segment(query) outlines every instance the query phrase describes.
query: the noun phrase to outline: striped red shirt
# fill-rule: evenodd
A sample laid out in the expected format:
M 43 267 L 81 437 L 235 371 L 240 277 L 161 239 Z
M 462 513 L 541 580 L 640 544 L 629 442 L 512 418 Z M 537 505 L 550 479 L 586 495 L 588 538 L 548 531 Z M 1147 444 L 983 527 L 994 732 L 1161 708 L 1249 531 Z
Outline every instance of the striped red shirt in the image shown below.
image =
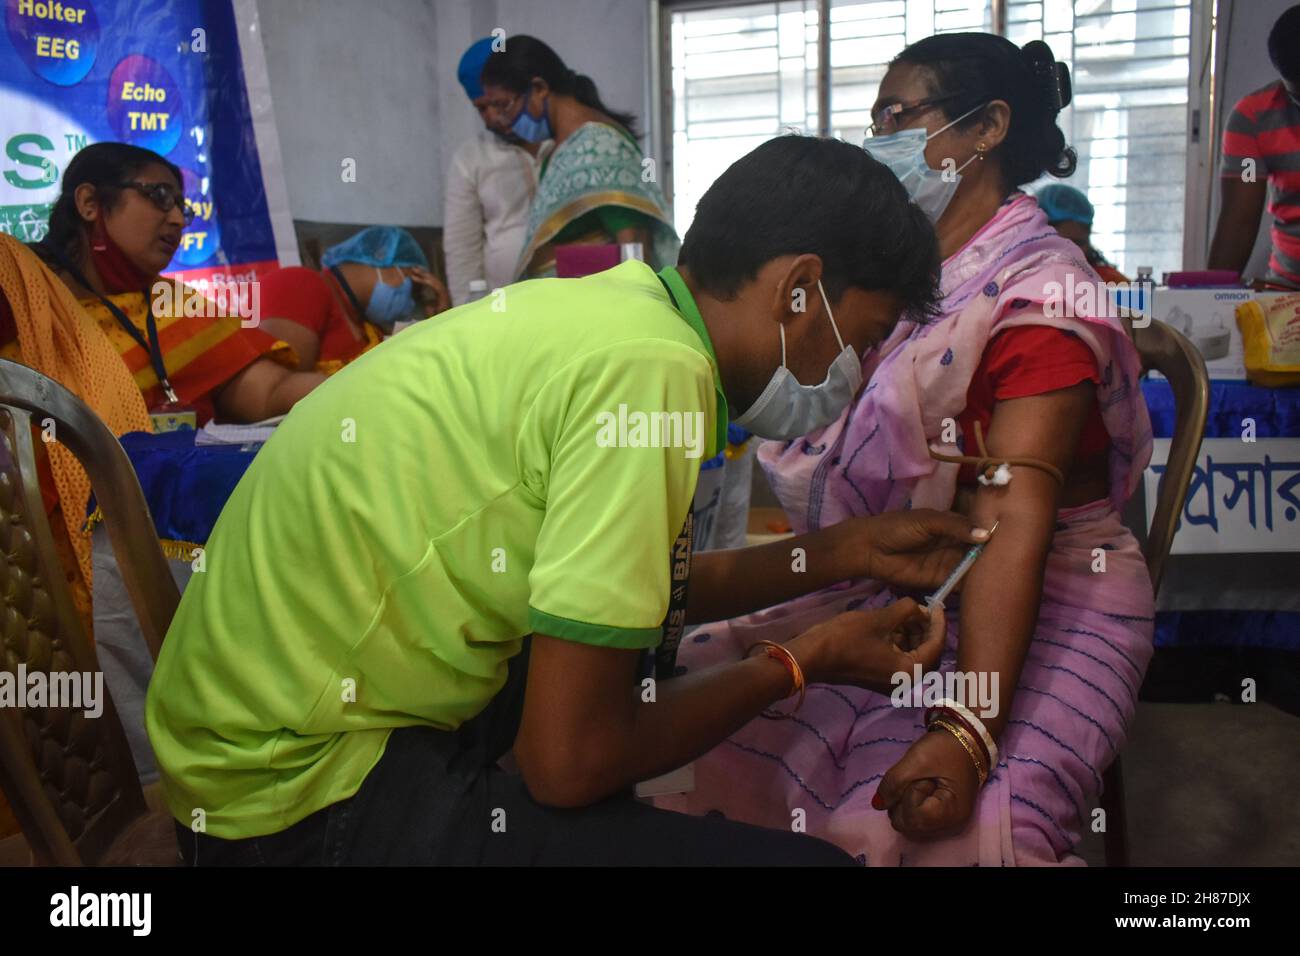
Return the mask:
M 1230 116 L 1223 137 L 1222 178 L 1248 176 L 1265 177 L 1268 184 L 1268 210 L 1273 220 L 1271 230 L 1272 247 L 1268 277 L 1270 281 L 1300 288 L 1300 107 L 1291 99 L 1282 83 L 1278 81 L 1248 95 L 1239 101 Z

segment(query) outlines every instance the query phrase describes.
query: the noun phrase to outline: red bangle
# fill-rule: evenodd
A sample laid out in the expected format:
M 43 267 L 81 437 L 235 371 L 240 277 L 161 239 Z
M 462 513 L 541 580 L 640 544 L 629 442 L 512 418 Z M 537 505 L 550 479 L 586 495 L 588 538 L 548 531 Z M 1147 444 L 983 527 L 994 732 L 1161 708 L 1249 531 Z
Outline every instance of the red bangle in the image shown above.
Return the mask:
M 758 641 L 751 647 L 750 651 L 757 647 L 763 647 L 766 656 L 780 661 L 791 677 L 792 689 L 785 699 L 798 694 L 798 701 L 793 711 L 786 713 L 763 711 L 759 715 L 768 719 L 789 719 L 803 704 L 806 687 L 803 672 L 792 652 L 782 645 L 771 641 Z

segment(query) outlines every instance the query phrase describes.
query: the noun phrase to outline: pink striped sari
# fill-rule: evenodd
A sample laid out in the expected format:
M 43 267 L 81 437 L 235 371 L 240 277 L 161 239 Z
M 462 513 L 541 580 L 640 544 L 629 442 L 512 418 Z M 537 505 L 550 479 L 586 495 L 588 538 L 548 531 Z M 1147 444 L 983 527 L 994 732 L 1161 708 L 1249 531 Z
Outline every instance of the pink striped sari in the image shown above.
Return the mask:
M 1117 516 L 1150 458 L 1151 430 L 1138 384 L 1139 360 L 1118 319 L 1097 317 L 1047 317 L 1044 306 L 1052 282 L 1100 281 L 1073 244 L 1055 234 L 1032 198 L 1016 192 L 969 242 L 943 264 L 943 315 L 928 326 L 903 325 L 864 361 L 865 389 L 838 422 L 801 440 L 763 445 L 758 456 L 797 531 L 823 527 L 849 517 L 915 507 L 950 508 L 955 495 L 957 466 L 933 461 L 927 447 L 953 452 L 939 440 L 945 418 L 957 419 L 988 340 L 1001 329 L 1024 324 L 1048 324 L 1078 334 L 1094 352 L 1102 378 L 1097 397 L 1112 441 L 1109 499 L 1060 512 L 1046 569 L 1039 619 L 1000 745 L 1002 755 L 962 833 L 938 842 L 914 842 L 892 830 L 887 814 L 871 809 L 870 799 L 882 777 L 923 731 L 920 708 L 895 708 L 885 696 L 849 687 L 813 686 L 795 720 L 755 720 L 696 763 L 696 789 L 688 795 L 660 798 L 657 805 L 692 813 L 720 812 L 727 817 L 782 829 L 802 818 L 808 832 L 833 841 L 869 865 L 1019 865 L 1081 862 L 1072 853 L 1098 802 L 1102 774 L 1122 745 L 1152 648 L 1153 596 L 1140 549 Z M 698 629 L 684 641 L 678 662 L 691 670 L 737 659 L 758 639 L 786 640 L 813 624 L 847 609 L 882 606 L 895 598 L 879 581 L 844 584 L 750 616 Z M 940 671 L 954 669 L 960 617 L 959 598 L 948 607 L 949 633 Z M 1097 547 L 1106 550 L 1106 573 L 1091 572 Z

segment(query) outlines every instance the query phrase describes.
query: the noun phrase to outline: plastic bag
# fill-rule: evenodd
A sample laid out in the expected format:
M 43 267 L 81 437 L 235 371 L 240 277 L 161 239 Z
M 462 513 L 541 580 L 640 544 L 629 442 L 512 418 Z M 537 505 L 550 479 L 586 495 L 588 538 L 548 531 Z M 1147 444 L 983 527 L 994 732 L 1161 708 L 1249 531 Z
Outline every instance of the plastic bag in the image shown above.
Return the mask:
M 1270 387 L 1300 386 L 1300 293 L 1262 294 L 1238 306 L 1235 315 L 1242 336 L 1247 377 L 1254 385 Z

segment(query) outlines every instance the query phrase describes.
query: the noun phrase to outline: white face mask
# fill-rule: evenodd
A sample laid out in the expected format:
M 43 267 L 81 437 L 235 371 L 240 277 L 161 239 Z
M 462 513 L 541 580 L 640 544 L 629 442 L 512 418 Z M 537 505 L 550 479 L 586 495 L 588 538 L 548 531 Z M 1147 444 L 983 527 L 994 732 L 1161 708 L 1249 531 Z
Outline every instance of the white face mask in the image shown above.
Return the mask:
M 834 422 L 852 401 L 862 382 L 861 360 L 852 347 L 843 342 L 819 279 L 818 288 L 841 351 L 832 363 L 823 382 L 814 386 L 801 385 L 786 365 L 786 350 L 783 324 L 779 326 L 782 351 L 781 366 L 776 369 L 764 390 L 756 400 L 734 423 L 761 437 L 780 440 L 787 440 L 803 436 Z
M 980 104 L 955 119 L 933 134 L 928 134 L 924 128 L 902 130 L 885 136 L 869 137 L 864 140 L 863 148 L 875 159 L 888 167 L 906 188 L 911 199 L 925 212 L 932 223 L 937 222 L 954 195 L 961 180 L 960 172 L 976 159 L 978 152 L 952 172 L 931 169 L 925 158 L 924 151 L 927 143 L 987 104 Z

